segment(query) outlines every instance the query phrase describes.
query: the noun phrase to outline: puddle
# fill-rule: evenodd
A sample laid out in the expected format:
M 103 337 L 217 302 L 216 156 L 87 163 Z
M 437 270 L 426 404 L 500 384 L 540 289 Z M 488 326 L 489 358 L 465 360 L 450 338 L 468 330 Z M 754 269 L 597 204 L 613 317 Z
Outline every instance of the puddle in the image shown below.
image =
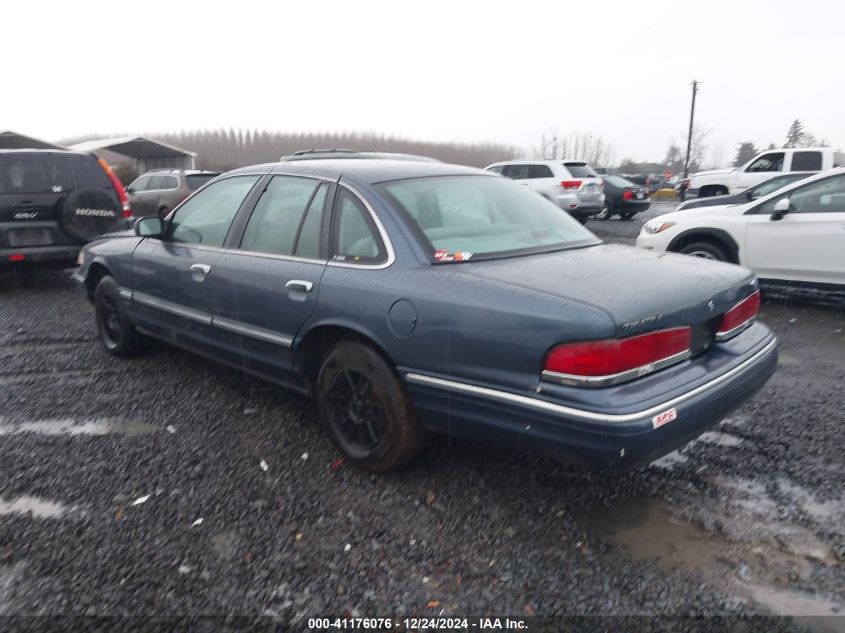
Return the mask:
M 706 443 L 715 444 L 724 447 L 734 447 L 740 445 L 743 441 L 743 439 L 728 433 L 717 431 L 707 431 L 697 438 L 697 441 L 701 441 Z
M 665 571 L 693 572 L 702 576 L 715 586 L 740 593 L 778 614 L 800 616 L 822 616 L 845 612 L 845 602 L 790 589 L 789 582 L 811 579 L 820 564 L 829 568 L 838 564 L 828 547 L 810 530 L 778 518 L 778 505 L 766 492 L 765 486 L 752 480 L 720 480 L 728 494 L 728 500 L 713 500 L 714 506 L 704 499 L 688 513 L 678 512 L 660 500 L 636 498 L 622 500 L 611 507 L 592 511 L 585 518 L 591 531 L 614 542 L 633 559 L 650 561 Z
M 0 497 L 0 516 L 17 514 L 20 515 L 30 515 L 34 518 L 56 518 L 65 514 L 69 510 L 63 504 L 43 498 L 28 495 L 25 495 L 9 500 Z
M 34 433 L 44 435 L 96 435 L 119 434 L 130 436 L 135 436 L 157 432 L 157 427 L 146 423 L 119 420 L 110 418 L 95 418 L 85 419 L 63 418 L 61 419 L 50 419 L 12 423 L 0 419 L 0 436 L 24 433 Z
M 656 460 L 651 463 L 650 466 L 670 471 L 674 469 L 678 466 L 682 465 L 688 462 L 689 458 L 682 454 L 677 450 L 676 450 Z
M 740 587 L 744 588 L 753 600 L 765 606 L 778 615 L 793 616 L 813 616 L 836 615 L 844 612 L 842 604 L 819 595 L 755 585 L 747 585 L 740 583 Z

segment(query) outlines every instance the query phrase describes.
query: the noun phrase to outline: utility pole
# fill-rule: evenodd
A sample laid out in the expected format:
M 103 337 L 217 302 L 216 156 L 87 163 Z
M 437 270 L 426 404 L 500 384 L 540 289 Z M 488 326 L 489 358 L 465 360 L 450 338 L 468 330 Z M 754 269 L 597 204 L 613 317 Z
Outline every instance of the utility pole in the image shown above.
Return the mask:
M 692 96 L 687 147 L 684 169 L 684 177 L 685 179 L 689 177 L 689 166 L 692 138 L 693 132 L 695 103 L 699 81 L 693 79 L 692 84 Z

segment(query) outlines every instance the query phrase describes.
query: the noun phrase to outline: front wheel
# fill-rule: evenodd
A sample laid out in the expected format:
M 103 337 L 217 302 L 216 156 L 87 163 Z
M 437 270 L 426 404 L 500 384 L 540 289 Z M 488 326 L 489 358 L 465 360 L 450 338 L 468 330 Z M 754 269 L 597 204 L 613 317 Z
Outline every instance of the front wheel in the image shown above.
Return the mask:
M 389 471 L 409 461 L 419 452 L 424 442 L 424 430 L 417 420 L 404 387 L 392 369 L 380 354 L 367 345 L 351 341 L 341 341 L 326 354 L 319 372 L 316 387 L 316 401 L 321 420 L 329 436 L 340 451 L 350 462 L 365 470 L 373 472 Z
M 679 250 L 680 253 L 711 260 L 724 261 L 729 261 L 729 257 L 722 247 L 711 242 L 695 242 L 687 245 Z
M 106 275 L 99 281 L 94 294 L 95 315 L 100 341 L 108 352 L 119 357 L 129 357 L 137 355 L 142 351 L 143 339 L 127 316 L 124 303 L 120 296 L 118 286 L 113 277 Z

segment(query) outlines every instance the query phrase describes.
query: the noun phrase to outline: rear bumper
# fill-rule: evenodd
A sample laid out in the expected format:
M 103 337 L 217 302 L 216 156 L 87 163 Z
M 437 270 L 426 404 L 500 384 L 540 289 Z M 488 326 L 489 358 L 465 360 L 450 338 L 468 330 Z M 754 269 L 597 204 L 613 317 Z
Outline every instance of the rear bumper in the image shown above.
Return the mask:
M 749 398 L 765 383 L 775 370 L 777 362 L 777 343 L 772 333 L 758 324 L 752 349 L 724 371 L 687 390 L 638 410 L 629 410 L 625 407 L 574 407 L 557 400 L 528 392 L 518 393 L 411 372 L 404 375 L 412 398 L 425 426 L 435 431 L 452 435 L 503 442 L 522 449 L 598 465 L 625 468 L 649 462 L 689 442 L 714 425 Z
M 82 246 L 72 246 L 62 245 L 60 246 L 26 247 L 18 248 L 8 248 L 0 249 L 0 266 L 31 262 L 45 263 L 48 262 L 53 263 L 74 262 Z
M 562 209 L 573 215 L 587 217 L 595 215 L 604 207 L 605 195 L 591 196 L 590 199 L 584 200 L 576 193 L 565 193 L 556 197 L 556 204 Z

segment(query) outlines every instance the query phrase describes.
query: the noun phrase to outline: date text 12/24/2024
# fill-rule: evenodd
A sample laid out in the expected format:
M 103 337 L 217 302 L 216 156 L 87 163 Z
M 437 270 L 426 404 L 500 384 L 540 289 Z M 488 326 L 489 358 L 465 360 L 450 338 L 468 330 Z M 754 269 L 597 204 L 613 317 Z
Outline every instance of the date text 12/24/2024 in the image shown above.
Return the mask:
M 528 625 L 526 620 L 519 618 L 497 617 L 476 617 L 472 618 L 452 617 L 423 617 L 389 618 L 343 617 L 345 618 L 308 618 L 308 629 L 313 631 L 326 630 L 444 630 L 468 631 L 475 630 L 528 630 Z

